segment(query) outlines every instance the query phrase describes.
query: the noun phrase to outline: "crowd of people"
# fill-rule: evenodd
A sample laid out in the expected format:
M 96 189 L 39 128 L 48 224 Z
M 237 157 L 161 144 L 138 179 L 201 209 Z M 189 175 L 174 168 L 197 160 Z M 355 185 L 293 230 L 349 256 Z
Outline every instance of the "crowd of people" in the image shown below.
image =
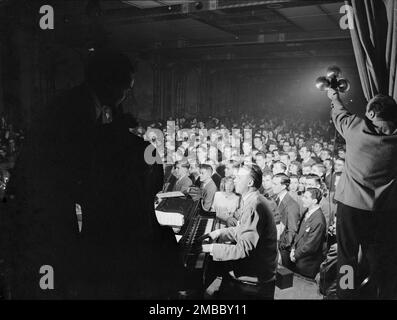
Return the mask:
M 163 191 L 178 191 L 190 195 L 193 199 L 202 201 L 202 208 L 207 211 L 215 211 L 221 227 L 230 227 L 238 225 L 242 213 L 238 210 L 241 195 L 236 192 L 234 181 L 239 169 L 243 166 L 256 165 L 262 170 L 262 184 L 259 191 L 267 200 L 276 224 L 279 256 L 279 263 L 308 278 L 315 278 L 319 271 L 329 249 L 335 250 L 336 203 L 334 199 L 335 188 L 344 169 L 345 155 L 344 140 L 332 133 L 333 128 L 326 122 L 318 121 L 293 121 L 289 119 L 273 118 L 256 119 L 243 115 L 240 121 L 210 117 L 201 121 L 196 118 L 190 119 L 180 118 L 167 120 L 175 123 L 176 131 L 175 137 L 176 141 L 174 150 L 167 147 L 170 142 L 164 123 L 154 123 L 149 125 L 146 130 L 141 127 L 138 132 L 158 149 L 164 161 L 165 175 Z M 225 135 L 225 130 L 241 129 L 240 141 L 233 144 L 234 135 Z M 199 130 L 213 129 L 206 140 L 201 139 Z M 158 137 L 158 132 L 162 132 L 164 136 Z M 242 133 L 248 131 L 248 137 Z
M 396 103 L 390 96 L 378 95 L 368 102 L 365 119 L 349 113 L 335 90 L 328 89 L 333 123 L 306 118 L 269 114 L 254 118 L 244 114 L 238 117 L 179 118 L 138 124 L 121 107 L 134 85 L 134 68 L 126 55 L 106 51 L 93 54 L 87 62 L 84 82 L 53 100 L 30 130 L 28 143 L 18 152 L 23 136 L 1 119 L 1 165 L 11 165 L 18 158 L 7 187 L 1 226 L 1 252 L 5 262 L 7 291 L 13 299 L 110 299 L 174 298 L 186 279 L 178 258 L 178 248 L 173 229 L 159 225 L 154 210 L 155 194 L 169 191 L 181 192 L 200 202 L 202 210 L 215 213 L 219 221 L 219 227 L 205 236 L 217 241 L 210 243 L 202 242 L 201 250 L 211 254 L 222 277 L 223 297 L 242 298 L 246 293 L 258 290 L 255 298 L 274 298 L 277 263 L 312 280 L 319 275 L 321 292 L 328 297 L 355 298 L 365 283 L 371 283 L 371 297 L 392 297 L 397 287 L 395 225 L 396 168 L 394 164 L 397 127 Z M 57 286 L 51 290 L 37 282 L 42 266 L 49 266 L 56 272 Z M 346 266 L 353 270 L 354 283 L 337 281 Z M 76 217 L 76 207 L 84 219 L 80 231 Z M 359 265 L 366 260 L 371 272 Z
M 10 171 L 12 168 L 21 146 L 24 140 L 24 135 L 22 130 L 18 130 L 14 128 L 13 124 L 8 121 L 6 116 L 1 116 L 0 119 L 0 200 L 3 199 L 7 184 L 9 180 L 10 176 Z

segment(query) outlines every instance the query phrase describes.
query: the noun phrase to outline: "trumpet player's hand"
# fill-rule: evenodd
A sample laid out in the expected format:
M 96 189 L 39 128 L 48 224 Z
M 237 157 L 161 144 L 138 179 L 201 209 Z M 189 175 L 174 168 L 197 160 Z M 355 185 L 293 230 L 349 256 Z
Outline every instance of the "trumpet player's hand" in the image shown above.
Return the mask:
M 327 90 L 327 94 L 328 98 L 332 101 L 339 100 L 339 92 L 331 88 Z

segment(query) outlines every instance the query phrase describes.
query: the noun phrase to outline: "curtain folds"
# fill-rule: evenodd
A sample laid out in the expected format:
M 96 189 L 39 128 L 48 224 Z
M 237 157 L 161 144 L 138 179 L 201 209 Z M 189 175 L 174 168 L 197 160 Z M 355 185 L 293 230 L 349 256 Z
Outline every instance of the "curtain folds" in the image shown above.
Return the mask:
M 366 99 L 368 100 L 378 93 L 386 94 L 391 96 L 397 101 L 397 68 L 396 64 L 397 58 L 397 0 L 350 0 L 345 3 L 353 7 L 354 28 L 350 30 L 354 52 L 363 89 Z

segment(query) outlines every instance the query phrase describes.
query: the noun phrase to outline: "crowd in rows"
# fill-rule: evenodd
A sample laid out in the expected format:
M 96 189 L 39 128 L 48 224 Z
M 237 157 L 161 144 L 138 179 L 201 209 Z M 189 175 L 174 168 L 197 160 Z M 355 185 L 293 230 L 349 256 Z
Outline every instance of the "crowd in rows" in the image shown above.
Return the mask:
M 4 115 L 0 119 L 0 200 L 3 198 L 6 187 L 10 177 L 10 170 L 14 165 L 16 158 L 24 139 L 23 131 L 15 129 L 12 123 L 10 123 Z
M 335 188 L 344 169 L 345 155 L 344 143 L 337 137 L 333 137 L 329 123 L 319 121 L 311 122 L 273 119 L 267 120 L 248 119 L 244 114 L 239 122 L 223 121 L 212 117 L 206 121 L 188 120 L 183 118 L 174 120 L 178 129 L 192 129 L 193 139 L 186 130 L 175 135 L 176 145 L 170 161 L 169 152 L 174 150 L 168 147 L 167 131 L 161 123 L 152 124 L 147 131 L 141 130 L 141 134 L 159 149 L 165 163 L 165 182 L 163 191 L 179 191 L 190 195 L 195 199 L 201 199 L 203 210 L 215 212 L 224 227 L 237 225 L 239 221 L 239 202 L 241 198 L 235 191 L 233 182 L 239 168 L 243 165 L 256 164 L 262 171 L 262 186 L 259 191 L 264 195 L 273 213 L 278 233 L 279 263 L 307 277 L 314 278 L 320 270 L 320 265 L 325 259 L 327 250 L 335 244 L 336 216 L 336 204 L 334 197 Z M 233 135 L 225 136 L 222 129 L 237 129 L 239 126 L 245 130 L 250 129 L 251 135 L 245 136 L 242 129 L 239 143 L 233 145 Z M 306 223 L 317 209 L 321 213 L 318 225 L 310 226 Z M 295 255 L 297 242 L 305 240 L 305 252 L 298 257 Z M 204 141 L 201 137 L 198 129 L 214 129 Z M 164 135 L 160 140 L 151 128 L 161 129 Z

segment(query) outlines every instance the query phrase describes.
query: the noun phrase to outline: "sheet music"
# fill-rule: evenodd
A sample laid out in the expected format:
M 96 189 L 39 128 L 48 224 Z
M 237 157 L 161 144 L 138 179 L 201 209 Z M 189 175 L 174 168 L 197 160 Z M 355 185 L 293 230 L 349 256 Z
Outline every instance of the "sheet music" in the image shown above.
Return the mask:
M 183 197 L 185 196 L 182 192 L 178 191 L 172 191 L 174 192 L 170 192 L 158 193 L 157 196 L 159 199 L 168 198 L 179 197 Z
M 160 224 L 160 225 L 169 226 L 179 227 L 183 226 L 184 222 L 184 217 L 183 215 L 179 213 L 169 212 L 164 212 L 156 210 L 155 211 L 157 219 Z

